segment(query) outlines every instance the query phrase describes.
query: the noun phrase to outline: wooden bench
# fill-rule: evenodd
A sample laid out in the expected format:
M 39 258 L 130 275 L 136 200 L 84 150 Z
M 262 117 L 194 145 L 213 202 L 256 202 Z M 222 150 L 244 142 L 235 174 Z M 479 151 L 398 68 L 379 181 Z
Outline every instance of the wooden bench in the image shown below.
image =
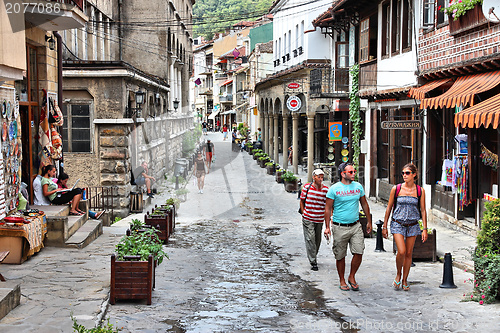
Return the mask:
M 0 262 L 1 264 L 8 255 L 9 255 L 10 251 L 1 251 L 0 254 Z M 4 282 L 6 281 L 4 277 L 3 277 L 1 273 L 0 276 L 0 281 L 4 281 Z

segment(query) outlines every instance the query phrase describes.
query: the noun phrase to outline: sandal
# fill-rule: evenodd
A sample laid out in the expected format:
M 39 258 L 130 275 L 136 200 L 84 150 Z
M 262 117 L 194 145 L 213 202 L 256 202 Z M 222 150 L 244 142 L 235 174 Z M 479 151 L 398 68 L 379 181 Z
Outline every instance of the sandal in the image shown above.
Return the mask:
M 84 215 L 84 214 L 77 212 L 71 212 L 70 210 L 69 215 L 76 216 L 80 216 Z
M 352 290 L 355 291 L 359 291 L 359 285 L 356 283 L 352 283 L 348 280 L 349 285 L 350 285 Z
M 408 285 L 403 284 L 402 287 L 403 290 L 405 291 L 409 291 L 410 289 L 409 283 Z
M 398 290 L 400 288 L 401 282 L 402 281 L 396 282 L 395 278 L 392 285 L 395 290 Z
M 340 290 L 344 291 L 348 291 L 350 290 L 349 286 L 345 285 L 341 285 L 339 286 Z

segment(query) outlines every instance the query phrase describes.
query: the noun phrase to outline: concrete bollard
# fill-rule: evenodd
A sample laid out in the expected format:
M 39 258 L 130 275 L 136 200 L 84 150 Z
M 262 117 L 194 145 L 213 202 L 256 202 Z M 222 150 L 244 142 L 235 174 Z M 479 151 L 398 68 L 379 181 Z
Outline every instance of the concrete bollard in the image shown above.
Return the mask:
M 457 288 L 457 287 L 454 283 L 452 267 L 452 258 L 451 253 L 446 253 L 444 257 L 444 262 L 443 279 L 442 284 L 438 287 L 443 288 Z
M 383 222 L 381 219 L 374 223 L 377 225 L 376 245 L 375 253 L 376 252 L 386 252 L 383 246 L 383 241 L 382 230 Z

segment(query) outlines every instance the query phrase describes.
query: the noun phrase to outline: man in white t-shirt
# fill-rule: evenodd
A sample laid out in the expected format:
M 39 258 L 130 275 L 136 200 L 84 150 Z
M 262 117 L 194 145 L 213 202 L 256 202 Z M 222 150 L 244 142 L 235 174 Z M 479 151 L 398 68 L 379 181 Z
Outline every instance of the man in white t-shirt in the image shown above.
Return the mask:
M 34 201 L 34 205 L 50 205 L 51 203 L 48 198 L 43 195 L 43 191 L 41 183 L 42 176 L 41 175 L 37 175 L 33 182 Z

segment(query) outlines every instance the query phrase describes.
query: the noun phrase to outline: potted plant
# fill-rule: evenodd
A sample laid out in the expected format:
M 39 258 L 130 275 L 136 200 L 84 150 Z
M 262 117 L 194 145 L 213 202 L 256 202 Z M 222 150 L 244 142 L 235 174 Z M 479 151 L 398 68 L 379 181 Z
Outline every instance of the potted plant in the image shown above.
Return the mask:
M 284 180 L 285 191 L 290 192 L 297 192 L 298 190 L 298 177 L 294 175 L 291 171 L 286 171 L 282 176 L 283 182 Z
M 270 161 L 269 157 L 267 155 L 267 154 L 258 158 L 258 162 L 261 168 L 265 168 L 266 167 L 266 163 Z
M 284 174 L 285 170 L 280 168 L 279 167 L 276 171 L 275 175 L 276 177 L 276 182 L 279 183 L 283 183 L 282 175 Z
M 266 153 L 261 152 L 257 152 L 253 154 L 253 159 L 255 160 L 259 160 L 257 159 L 265 154 Z
M 266 162 L 265 165 L 267 172 L 267 174 L 272 175 L 274 175 L 276 166 L 274 162 L 272 161 L 268 161 L 270 162 Z
M 154 285 L 154 271 L 155 263 L 160 264 L 167 255 L 163 250 L 162 243 L 158 237 L 156 228 L 147 228 L 139 232 L 131 232 L 130 235 L 124 236 L 115 248 L 116 253 L 111 256 L 111 270 L 110 303 L 115 304 L 116 299 L 147 299 L 147 304 L 151 305 L 151 296 Z M 139 226 L 136 221 L 134 225 Z
M 477 239 L 477 247 L 472 253 L 472 257 L 474 264 L 474 286 L 473 293 L 466 299 L 477 301 L 481 304 L 488 303 L 492 303 L 496 300 L 500 300 L 500 198 L 496 200 L 484 203 L 486 208 L 481 223 L 481 229 L 478 234 Z
M 189 193 L 189 190 L 185 189 L 186 188 L 182 188 L 175 191 L 176 196 L 180 201 L 181 202 L 185 202 L 187 199 L 187 193 Z
M 448 15 L 449 20 L 449 30 L 451 35 L 454 36 L 479 27 L 488 24 L 488 22 L 483 13 L 482 4 L 483 0 L 451 0 L 448 6 L 443 8 L 437 7 L 443 12 Z
M 246 151 L 251 155 L 253 154 L 253 145 L 251 143 L 247 143 L 245 146 Z

